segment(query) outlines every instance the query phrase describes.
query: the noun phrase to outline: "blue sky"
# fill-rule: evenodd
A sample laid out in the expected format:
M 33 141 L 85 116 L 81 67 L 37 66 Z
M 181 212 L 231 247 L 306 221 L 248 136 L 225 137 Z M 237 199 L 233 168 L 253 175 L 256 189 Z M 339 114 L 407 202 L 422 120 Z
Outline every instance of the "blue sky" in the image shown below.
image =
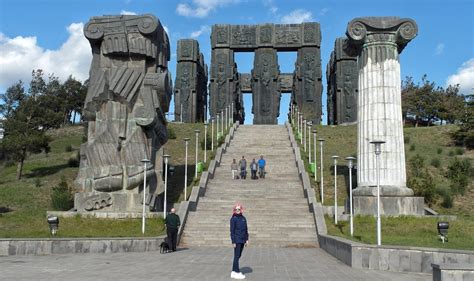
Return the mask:
M 326 84 L 325 69 L 336 38 L 344 35 L 348 22 L 355 17 L 374 16 L 396 16 L 413 18 L 419 25 L 419 34 L 405 49 L 400 57 L 402 77 L 411 76 L 418 82 L 424 73 L 439 86 L 460 83 L 463 94 L 474 93 L 474 0 L 444 0 L 350 1 L 310 1 L 296 0 L 288 1 L 266 0 L 74 0 L 0 0 L 0 93 L 19 79 L 29 82 L 32 68 L 42 68 L 47 73 L 53 73 L 63 80 L 70 74 L 80 80 L 87 79 L 91 59 L 90 48 L 87 41 L 82 34 L 82 26 L 93 16 L 133 13 L 138 14 L 151 13 L 157 16 L 168 31 L 171 41 L 172 57 L 169 65 L 174 79 L 176 64 L 176 43 L 179 38 L 196 38 L 199 42 L 207 64 L 210 64 L 210 29 L 213 24 L 299 23 L 305 21 L 315 21 L 320 23 L 322 35 L 321 58 L 323 69 L 323 113 L 326 105 Z M 280 72 L 293 72 L 296 53 L 282 53 L 279 57 Z M 253 64 L 253 55 L 249 53 L 240 53 L 236 56 L 239 72 L 250 72 Z M 283 95 L 279 122 L 285 122 L 289 99 L 288 95 Z M 246 111 L 250 111 L 251 103 L 250 95 L 246 95 L 245 102 Z M 252 122 L 251 114 L 247 113 L 246 123 Z

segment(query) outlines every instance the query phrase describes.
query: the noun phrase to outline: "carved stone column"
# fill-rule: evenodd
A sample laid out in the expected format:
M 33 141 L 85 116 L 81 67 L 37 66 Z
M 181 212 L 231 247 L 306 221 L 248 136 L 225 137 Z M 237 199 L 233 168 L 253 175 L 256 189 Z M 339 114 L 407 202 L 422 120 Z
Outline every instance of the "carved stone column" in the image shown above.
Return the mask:
M 239 77 L 235 72 L 234 51 L 226 48 L 212 50 L 211 72 L 210 81 L 210 112 L 211 116 L 215 116 L 219 112 L 223 110 L 235 100 L 235 85 L 234 87 L 235 79 Z
M 254 115 L 254 124 L 277 124 L 277 118 L 279 115 L 280 100 L 281 98 L 279 78 L 279 69 L 277 53 L 275 49 L 269 48 L 260 48 L 255 51 L 254 67 L 252 71 L 252 81 L 251 85 L 253 96 L 253 103 L 252 112 Z
M 404 144 L 401 104 L 401 88 L 399 54 L 410 40 L 417 35 L 417 24 L 411 19 L 401 19 L 397 17 L 370 17 L 366 18 L 356 18 L 349 23 L 346 33 L 349 39 L 349 47 L 352 47 L 358 56 L 359 87 L 358 108 L 358 187 L 354 192 L 356 213 L 374 214 L 377 181 L 374 148 L 370 141 L 381 140 L 386 142 L 382 147 L 382 152 L 380 162 L 380 181 L 382 201 L 382 213 L 387 215 L 412 214 L 423 214 L 423 199 L 419 197 L 413 197 L 413 191 L 406 186 L 406 178 Z

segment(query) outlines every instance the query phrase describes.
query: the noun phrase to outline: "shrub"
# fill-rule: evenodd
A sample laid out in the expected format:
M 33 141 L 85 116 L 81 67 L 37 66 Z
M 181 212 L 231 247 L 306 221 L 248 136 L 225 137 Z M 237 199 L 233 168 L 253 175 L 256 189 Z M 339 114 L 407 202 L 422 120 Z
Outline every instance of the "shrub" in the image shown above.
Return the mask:
M 443 152 L 443 148 L 438 148 L 437 150 L 437 154 L 441 154 Z
M 66 146 L 65 149 L 66 152 L 71 152 L 73 150 L 72 145 L 71 146 L 70 144 Z
M 11 160 L 7 160 L 5 163 L 5 167 L 11 167 L 15 165 L 16 164 L 15 161 Z
M 446 192 L 446 193 L 442 195 L 442 204 L 441 202 L 442 207 L 447 208 L 452 208 L 454 204 L 452 195 L 448 192 Z
M 463 155 L 464 153 L 464 149 L 461 147 L 457 147 L 455 150 L 455 154 L 458 155 Z
M 410 143 L 410 137 L 409 136 L 405 136 L 404 139 L 404 143 L 406 144 Z
M 208 133 L 206 136 L 206 142 L 207 150 L 211 150 L 211 147 L 212 141 L 211 137 Z M 205 144 L 204 140 L 205 139 L 201 140 L 200 145 L 201 149 L 204 150 Z
M 439 158 L 435 158 L 431 160 L 431 165 L 434 167 L 439 168 L 441 164 L 441 162 Z
M 435 188 L 435 184 L 432 176 L 424 169 L 419 176 L 412 176 L 408 178 L 407 183 L 409 187 L 413 189 L 415 195 L 424 197 L 425 203 L 431 204 L 434 200 L 436 195 Z
M 447 168 L 447 172 L 446 176 L 449 180 L 451 189 L 454 194 L 459 194 L 464 195 L 466 188 L 469 183 L 469 179 L 471 172 L 471 164 L 469 159 L 465 159 L 461 160 L 455 157 L 450 163 Z
M 421 155 L 417 154 L 409 160 L 409 164 L 410 170 L 412 174 L 414 177 L 418 177 L 422 174 L 422 170 L 424 167 L 424 160 L 425 160 Z
M 62 176 L 60 181 L 57 185 L 52 188 L 51 200 L 52 208 L 55 210 L 59 210 L 66 211 L 72 208 L 74 204 L 73 199 L 73 195 L 66 180 L 64 176 Z
M 222 145 L 225 141 L 225 137 L 224 135 L 220 135 L 218 139 L 218 141 L 217 146 L 218 146 Z
M 34 181 L 35 187 L 41 187 L 42 184 L 40 178 L 36 177 Z
M 176 139 L 176 134 L 172 128 L 168 127 L 167 129 L 168 133 L 168 138 L 171 139 Z
M 80 161 L 80 155 L 79 151 L 78 151 L 75 157 L 70 157 L 68 160 L 68 167 L 79 167 Z
M 415 144 L 411 144 L 410 147 L 410 151 L 414 151 L 416 148 Z
M 450 150 L 448 154 L 448 156 L 454 156 L 455 152 L 454 154 L 454 151 Z

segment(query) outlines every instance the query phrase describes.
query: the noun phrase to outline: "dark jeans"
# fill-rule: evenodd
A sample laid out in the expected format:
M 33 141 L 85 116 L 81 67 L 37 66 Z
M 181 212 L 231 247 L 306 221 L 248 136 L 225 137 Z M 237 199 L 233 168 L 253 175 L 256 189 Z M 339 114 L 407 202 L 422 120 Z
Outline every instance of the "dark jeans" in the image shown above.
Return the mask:
M 265 178 L 265 167 L 259 167 L 259 172 L 260 178 Z
M 236 243 L 236 247 L 234 249 L 234 255 L 232 271 L 236 272 L 240 272 L 239 265 L 239 260 L 242 254 L 244 247 L 245 244 L 243 243 Z
M 257 179 L 257 170 L 251 170 L 251 178 L 253 179 Z
M 169 249 L 173 251 L 176 251 L 177 238 L 178 228 L 167 228 L 167 233 Z

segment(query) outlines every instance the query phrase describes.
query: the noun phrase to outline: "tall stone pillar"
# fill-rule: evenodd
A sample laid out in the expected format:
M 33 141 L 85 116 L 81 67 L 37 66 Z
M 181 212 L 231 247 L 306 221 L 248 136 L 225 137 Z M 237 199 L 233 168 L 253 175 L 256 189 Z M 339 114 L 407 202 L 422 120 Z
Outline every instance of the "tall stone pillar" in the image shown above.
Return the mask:
M 279 114 L 280 101 L 281 97 L 279 78 L 279 69 L 277 53 L 275 49 L 271 48 L 260 48 L 255 51 L 254 67 L 252 71 L 252 80 L 251 85 L 253 96 L 253 103 L 252 112 L 254 115 L 254 124 L 277 124 L 277 118 Z
M 234 81 L 237 77 L 234 59 L 234 51 L 227 48 L 220 49 L 213 49 L 212 52 L 210 85 L 210 113 L 212 117 L 223 110 L 235 100 L 235 90 Z
M 406 176 L 403 129 L 401 107 L 401 87 L 399 54 L 407 44 L 411 40 L 417 35 L 417 24 L 411 19 L 401 19 L 397 17 L 368 17 L 366 18 L 356 18 L 349 23 L 346 34 L 349 39 L 349 47 L 353 48 L 358 57 L 359 86 L 358 109 L 358 187 L 354 191 L 354 204 L 356 213 L 365 214 L 374 214 L 376 208 L 377 178 L 374 147 L 369 141 L 380 140 L 387 142 L 382 147 L 382 153 L 380 157 L 380 176 L 381 212 L 386 215 L 417 214 L 423 214 L 423 197 L 413 197 L 413 191 L 406 186 Z

